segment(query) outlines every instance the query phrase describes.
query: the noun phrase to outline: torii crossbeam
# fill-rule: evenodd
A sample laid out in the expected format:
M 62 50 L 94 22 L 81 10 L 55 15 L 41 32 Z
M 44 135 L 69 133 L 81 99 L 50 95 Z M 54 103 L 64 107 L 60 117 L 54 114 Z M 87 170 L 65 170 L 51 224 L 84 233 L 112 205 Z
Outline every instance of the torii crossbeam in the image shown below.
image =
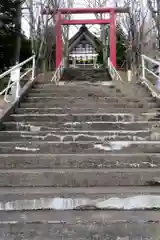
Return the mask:
M 94 24 L 110 24 L 110 35 L 109 33 L 110 39 L 110 59 L 115 68 L 116 66 L 116 13 L 129 13 L 129 8 L 65 8 L 53 9 L 45 8 L 42 13 L 48 15 L 48 14 L 52 15 L 55 20 L 56 38 L 56 68 L 58 68 L 61 63 L 62 59 L 62 50 L 63 48 L 62 43 L 62 39 L 61 26 L 64 25 L 73 25 Z M 109 13 L 110 16 L 109 19 L 101 19 L 71 20 L 65 20 L 62 15 L 69 14 L 88 14 L 90 13 Z

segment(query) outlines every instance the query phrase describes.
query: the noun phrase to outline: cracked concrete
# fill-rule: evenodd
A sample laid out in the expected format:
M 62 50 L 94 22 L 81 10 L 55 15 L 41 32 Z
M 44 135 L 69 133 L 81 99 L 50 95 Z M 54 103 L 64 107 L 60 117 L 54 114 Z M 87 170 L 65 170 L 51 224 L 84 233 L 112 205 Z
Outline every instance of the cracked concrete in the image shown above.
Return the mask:
M 102 79 L 106 73 L 99 71 L 93 76 L 93 72 L 87 72 L 77 75 L 76 70 L 72 70 L 69 74 L 73 81 L 63 82 L 59 86 L 55 86 L 49 82 L 37 82 L 27 97 L 20 106 L 3 125 L 0 135 L 0 239 L 9 240 L 22 239 L 33 240 L 88 239 L 127 240 L 131 239 L 142 240 L 158 240 L 160 235 L 160 215 L 158 211 L 160 203 L 160 143 L 159 104 L 145 91 L 139 87 L 134 91 L 128 87 L 123 86 L 123 91 L 119 89 L 118 82 L 115 87 L 112 81 L 106 84 Z M 100 76 L 99 83 L 91 83 L 97 79 Z M 90 82 L 84 82 L 88 77 Z M 75 80 L 79 81 L 77 86 Z

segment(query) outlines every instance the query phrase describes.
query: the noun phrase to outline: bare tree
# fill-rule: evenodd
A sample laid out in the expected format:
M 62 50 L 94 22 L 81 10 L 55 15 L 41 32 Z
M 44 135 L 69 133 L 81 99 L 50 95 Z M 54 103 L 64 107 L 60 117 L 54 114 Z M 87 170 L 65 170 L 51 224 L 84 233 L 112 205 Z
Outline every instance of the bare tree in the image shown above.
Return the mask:
M 160 1 L 158 0 L 153 1 L 151 0 L 147 0 L 147 3 L 153 19 L 155 24 L 157 34 L 158 44 L 158 49 L 160 52 Z
M 55 21 L 54 13 L 52 16 L 46 15 L 41 15 L 42 11 L 44 8 L 48 8 L 55 9 L 55 13 L 56 15 L 56 10 L 61 7 L 66 7 L 70 8 L 73 7 L 74 1 L 72 0 L 26 0 L 25 3 L 25 7 L 28 11 L 28 16 L 27 14 L 26 21 L 28 22 L 30 29 L 30 33 L 29 33 L 32 45 L 32 52 L 36 54 L 37 56 L 37 62 L 39 62 L 43 63 L 43 71 L 46 71 L 47 67 L 51 68 L 51 64 L 53 64 L 53 60 L 52 57 L 56 55 L 53 53 L 55 45 L 55 31 L 54 27 Z M 69 29 L 69 26 L 64 26 L 62 29 L 62 33 L 64 45 L 64 55 L 67 56 L 68 52 Z M 68 19 L 72 18 L 70 14 L 67 14 L 69 15 L 65 16 Z
M 15 56 L 14 63 L 17 64 L 19 63 L 20 54 L 21 46 L 21 14 L 22 10 L 21 5 L 22 4 L 21 0 L 17 0 L 16 3 L 16 16 L 15 23 L 16 39 L 15 54 Z
M 132 57 L 131 55 L 133 73 L 139 74 L 137 73 L 139 73 L 141 58 L 141 54 L 147 54 L 153 52 L 153 38 L 150 37 L 153 35 L 153 28 L 152 19 L 149 10 L 144 1 L 138 0 L 126 0 L 122 1 L 117 1 L 117 5 L 118 7 L 123 6 L 127 6 L 131 9 L 129 14 L 122 14 L 118 15 L 118 20 L 124 30 L 126 34 L 127 39 L 126 43 L 127 49 L 132 53 Z

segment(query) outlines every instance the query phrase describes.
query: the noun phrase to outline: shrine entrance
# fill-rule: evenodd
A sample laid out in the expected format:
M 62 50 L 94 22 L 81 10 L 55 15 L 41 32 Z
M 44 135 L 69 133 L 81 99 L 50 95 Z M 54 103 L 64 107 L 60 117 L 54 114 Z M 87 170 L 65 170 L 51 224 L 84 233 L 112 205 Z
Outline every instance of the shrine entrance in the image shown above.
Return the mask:
M 82 25 L 76 33 L 69 39 L 68 44 L 68 61 L 67 66 L 71 67 L 72 68 L 95 68 L 97 67 L 97 63 L 98 55 L 102 47 L 102 44 L 99 38 L 97 37 L 90 31 L 89 30 L 86 25 Z
M 45 9 L 43 10 L 43 14 L 49 14 L 53 16 L 55 24 L 56 34 L 56 67 L 57 69 L 60 65 L 62 60 L 63 54 L 63 48 L 62 33 L 61 29 L 62 25 L 74 25 L 95 24 L 109 24 L 109 41 L 110 51 L 109 56 L 110 54 L 110 60 L 115 68 L 116 66 L 116 17 L 117 13 L 129 13 L 129 8 L 61 8 L 56 10 L 52 9 Z M 65 14 L 91 14 L 91 13 L 95 14 L 96 13 L 108 13 L 110 18 L 106 19 L 100 19 L 72 20 L 66 20 L 64 17 Z

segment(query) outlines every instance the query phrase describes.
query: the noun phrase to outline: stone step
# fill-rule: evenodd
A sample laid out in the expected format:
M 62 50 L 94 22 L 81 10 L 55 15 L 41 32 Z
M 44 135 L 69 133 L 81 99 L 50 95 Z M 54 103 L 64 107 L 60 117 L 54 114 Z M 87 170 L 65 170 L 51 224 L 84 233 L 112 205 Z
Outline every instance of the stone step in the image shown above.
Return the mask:
M 86 100 L 90 99 L 93 100 L 97 100 L 111 101 L 118 101 L 122 100 L 127 102 L 130 101 L 137 102 L 141 101 L 144 102 L 148 101 L 155 102 L 155 99 L 152 97 L 146 97 L 142 99 L 143 98 L 137 98 L 125 96 L 121 97 L 117 96 L 100 96 L 94 95 L 90 96 L 90 95 L 86 97 L 82 96 L 56 96 L 48 95 L 50 96 L 44 95 L 44 96 L 40 94 L 33 94 L 30 96 L 26 98 L 28 99 L 32 99 L 30 98 L 37 99 L 42 99 L 46 100 L 46 101 L 51 99 L 56 100 L 60 100 L 65 99 L 66 101 L 81 100 Z
M 93 187 L 122 186 L 150 186 L 158 184 L 159 186 L 160 176 L 160 168 L 125 168 L 123 169 L 119 168 L 115 169 L 97 169 L 93 168 L 89 169 L 76 168 L 72 169 L 63 169 L 65 168 L 57 169 L 50 169 L 44 168 L 46 169 L 0 169 L 0 187 Z
M 50 99 L 56 100 L 60 100 L 60 101 L 64 99 L 67 101 L 71 101 L 76 100 L 74 101 L 81 100 L 90 100 L 88 99 L 95 101 L 100 101 L 102 100 L 112 102 L 112 101 L 116 101 L 116 102 L 121 100 L 122 101 L 127 101 L 140 102 L 138 101 L 144 102 L 148 101 L 149 102 L 155 102 L 156 100 L 152 97 L 148 97 L 138 98 L 126 96 L 110 96 L 107 94 L 106 94 L 103 96 L 101 96 L 97 94 L 89 94 L 85 96 L 72 96 L 72 94 L 71 94 L 68 96 L 60 96 L 62 95 L 55 96 L 52 93 L 47 95 L 46 93 L 31 93 L 27 95 L 29 96 L 25 98 L 30 99 L 32 99 L 31 98 L 39 100 L 43 99 L 47 101 L 48 100 L 52 100 Z
M 64 72 L 64 73 L 60 81 L 88 81 L 92 80 L 97 81 L 98 78 L 98 81 L 110 81 L 112 80 L 109 74 L 110 73 L 104 72 L 100 72 L 88 70 L 83 71 L 81 70 L 77 71 L 77 70 L 74 72 L 70 70 L 68 72 Z
M 74 212 L 64 213 L 64 218 L 56 218 L 52 211 L 46 211 L 43 215 L 41 210 L 41 212 L 32 211 L 35 215 L 32 220 L 32 215 L 30 211 L 18 214 L 18 216 L 15 212 L 11 218 L 12 219 L 0 224 L 0 237 L 4 240 L 26 239 L 29 240 L 52 240 L 54 239 L 59 240 L 63 239 L 64 240 L 72 239 L 81 240 L 101 239 L 106 240 L 127 240 L 131 239 L 142 240 L 146 240 L 159 239 L 160 233 L 159 227 L 160 225 L 158 215 L 156 212 L 154 216 L 154 211 L 141 213 L 141 211 L 133 213 L 134 212 L 123 212 L 125 213 L 117 212 L 104 212 L 98 211 Z M 93 216 L 93 220 L 88 219 L 87 213 L 89 216 Z M 47 214 L 49 213 L 48 219 L 44 218 Z M 7 219 L 8 214 L 6 213 L 4 219 Z M 12 220 L 15 216 L 16 221 Z M 51 219 L 50 217 L 51 213 L 53 215 Z M 57 212 L 55 216 L 59 216 Z M 41 220 L 37 220 L 39 216 Z M 25 216 L 27 220 L 24 219 L 24 215 Z M 60 216 L 63 214 L 60 212 Z
M 74 188 L 68 187 L 33 187 L 35 188 L 27 187 L 14 187 L 16 188 L 8 187 L 0 187 L 0 201 L 4 203 L 8 201 L 25 200 L 37 200 L 46 198 L 65 198 L 65 199 L 69 198 L 71 201 L 79 199 L 79 203 L 81 199 L 89 199 L 93 200 L 104 199 L 108 199 L 117 197 L 118 198 L 125 198 L 137 196 L 141 195 L 142 196 L 146 196 L 153 195 L 160 196 L 160 188 L 155 186 L 141 186 L 135 187 L 134 185 L 131 189 L 131 187 L 123 186 L 115 186 L 111 187 L 72 187 Z M 22 207 L 24 206 L 21 203 Z M 0 211 L 2 211 L 1 207 Z
M 101 104 L 105 103 L 116 104 L 124 104 L 128 105 L 128 103 L 147 104 L 145 103 L 152 104 L 150 103 L 157 104 L 154 100 L 153 98 L 149 98 L 141 100 L 131 98 L 123 97 L 109 97 L 103 98 L 105 97 L 99 98 L 94 98 L 90 97 L 84 98 L 76 97 L 70 98 L 58 97 L 60 98 L 54 97 L 28 97 L 23 100 L 23 101 L 28 102 L 37 103 L 52 104 L 54 107 L 54 104 L 72 104 L 72 103 L 80 105 L 85 104 Z
M 141 103 L 145 104 L 146 102 L 149 103 L 156 103 L 153 98 L 147 99 L 145 100 L 147 101 L 141 101 L 137 99 L 125 98 L 119 97 L 109 97 L 103 98 L 105 97 L 99 98 L 94 98 L 90 97 L 84 98 L 79 97 L 69 98 L 64 98 L 63 96 L 58 98 L 56 97 L 28 97 L 24 99 L 24 101 L 36 103 L 36 102 L 40 102 L 52 104 L 66 104 L 73 103 L 82 104 L 87 103 L 85 104 L 92 103 L 100 103 L 98 104 L 105 103 L 126 103 L 124 104 L 133 103 Z
M 91 73 L 85 72 L 82 74 L 77 73 L 76 76 L 72 76 L 71 74 L 68 78 L 65 76 L 63 78 L 63 75 L 60 81 L 63 81 L 68 82 L 66 81 L 73 82 L 71 81 L 80 82 L 78 81 L 85 82 L 83 81 L 90 82 L 97 82 L 97 78 L 99 82 L 102 81 L 112 81 L 112 79 L 111 79 L 105 74 L 100 73 L 96 74 L 97 73 Z
M 94 89 L 98 87 L 101 88 L 99 87 L 105 86 L 105 88 L 111 89 L 113 88 L 118 89 L 114 82 L 112 81 L 102 81 L 104 82 L 98 81 L 93 83 L 85 81 L 78 82 L 76 81 L 69 81 L 71 82 L 65 81 L 59 81 L 59 85 L 55 85 L 54 82 L 35 82 L 35 85 L 34 83 L 33 88 L 35 88 L 40 85 L 41 86 L 45 86 L 47 83 L 47 85 L 52 87 L 57 90 L 58 89 L 75 89 L 77 91 L 83 88 L 84 89 L 88 90 L 89 89 Z
M 17 108 L 15 112 L 18 114 L 24 114 L 37 113 L 44 114 L 48 113 L 55 114 L 74 114 L 78 113 L 81 114 L 86 113 L 90 114 L 95 113 L 101 114 L 106 113 L 128 113 L 128 114 L 130 113 L 138 115 L 138 114 L 150 112 L 151 113 L 156 113 L 154 112 L 160 113 L 160 108 L 155 108 L 151 109 L 145 108 L 108 108 L 88 108 L 84 106 L 83 108 L 75 108 L 77 107 L 69 108 L 45 108 L 47 107 L 41 108 Z
M 77 74 L 74 78 L 73 76 L 66 78 L 65 76 L 61 78 L 60 82 L 61 81 L 70 82 L 74 81 L 75 82 L 86 82 L 84 81 L 93 83 L 95 82 L 96 84 L 97 80 L 97 78 L 99 82 L 108 81 L 112 81 L 112 79 L 108 78 L 109 77 L 104 74 L 102 75 L 101 73 L 97 74 L 94 74 L 94 77 L 92 72 L 92 74 L 90 73 L 89 75 L 87 72 L 82 75 Z
M 24 108 L 29 108 L 34 107 L 39 108 L 46 107 L 47 104 L 47 108 L 59 107 L 60 108 L 73 108 L 71 107 L 83 108 L 84 106 L 88 106 L 86 107 L 96 109 L 101 108 L 138 108 L 156 108 L 160 107 L 155 102 L 143 103 L 127 102 L 129 103 L 114 103 L 100 102 L 96 102 L 94 103 L 93 101 L 89 102 L 89 101 L 85 103 L 86 102 L 77 103 L 79 102 L 74 102 L 66 103 L 65 100 L 62 102 L 57 101 L 57 104 L 55 101 L 43 102 L 44 101 L 39 102 L 35 102 L 31 100 L 29 103 L 28 100 L 25 102 L 23 102 L 19 105 L 22 106 Z
M 132 122 L 101 122 L 103 121 L 97 122 L 99 121 L 93 122 L 94 121 L 88 122 L 61 122 L 63 123 L 57 122 L 36 122 L 38 121 L 30 122 L 32 121 L 27 122 L 21 121 L 23 122 L 6 122 L 1 125 L 1 130 L 5 130 L 10 131 L 10 130 L 25 131 L 37 132 L 42 131 L 57 131 L 70 130 L 75 131 L 73 130 L 82 131 L 99 130 L 99 131 L 103 130 L 107 131 L 108 130 L 115 130 L 113 131 L 122 130 L 145 130 L 152 129 L 156 131 L 160 128 L 160 126 L 159 122 L 152 121 L 148 121 Z
M 152 121 L 156 121 L 160 119 L 160 114 L 154 113 L 141 113 L 140 117 L 139 115 L 124 113 L 103 113 L 97 114 L 99 113 L 93 114 L 95 113 L 90 114 L 86 113 L 80 114 L 42 114 L 38 113 L 38 114 L 31 113 L 29 114 L 12 114 L 10 117 L 10 121 L 22 122 L 23 121 L 33 121 L 41 122 L 46 121 L 51 122 L 49 121 L 56 122 L 82 122 L 94 122 L 98 121 L 105 122 L 131 122 L 135 121 L 135 122 L 139 121 L 143 121 L 152 119 Z
M 87 92 L 87 90 L 96 89 L 98 87 L 100 87 L 100 89 L 103 85 L 103 89 L 105 86 L 105 89 L 116 89 L 120 92 L 117 87 L 112 84 L 112 82 L 110 82 L 105 85 L 106 84 L 97 83 L 93 83 L 93 84 L 88 81 L 88 84 L 86 81 L 79 84 L 78 85 L 76 81 L 70 82 L 69 83 L 67 82 L 60 81 L 59 84 L 59 86 L 57 86 L 53 83 L 48 83 L 42 84 L 40 83 L 34 84 L 33 88 L 40 89 L 38 88 L 49 89 L 53 89 L 54 91 L 58 90 L 59 91 L 64 90 L 66 91 L 71 90 L 75 90 L 80 92 L 82 88 L 83 89 L 86 89 Z
M 73 90 L 73 91 L 62 92 L 48 91 L 39 91 L 36 89 L 32 89 L 28 94 L 29 97 L 46 97 L 48 96 L 53 97 L 57 97 L 59 98 L 60 96 L 65 98 L 74 97 L 93 97 L 91 98 L 98 97 L 106 97 L 115 94 L 116 97 L 116 95 L 115 91 L 111 91 L 111 90 L 104 92 L 86 91 L 82 90 L 82 92 L 77 92 Z M 117 97 L 123 97 L 123 94 L 119 93 L 117 93 Z
M 37 169 L 46 168 L 55 169 L 63 167 L 64 168 L 90 168 L 94 169 L 95 168 L 99 169 L 108 168 L 108 169 L 115 168 L 160 168 L 160 154 L 139 153 L 139 154 L 134 153 L 128 154 L 122 153 L 124 154 L 109 154 L 105 153 L 91 154 L 93 153 L 87 154 L 66 154 L 47 154 L 49 153 L 44 154 L 40 154 L 32 153 L 28 154 L 26 152 L 22 154 L 19 153 L 15 154 L 0 154 L 0 169 Z M 1 190 L 0 193 L 1 195 Z
M 118 193 L 114 192 L 114 194 L 110 193 L 102 192 L 98 191 L 99 194 L 93 196 L 93 190 L 97 190 L 97 188 L 93 187 L 92 194 L 86 194 L 86 192 L 82 195 L 76 194 L 76 187 L 73 195 L 69 194 L 69 187 L 68 190 L 68 196 L 63 195 L 63 189 L 65 188 L 58 189 L 60 190 L 62 189 L 62 193 L 58 192 L 56 196 L 48 196 L 42 192 L 42 193 L 38 195 L 34 194 L 25 196 L 25 194 L 18 196 L 16 200 L 15 197 L 17 196 L 12 194 L 13 199 L 9 200 L 4 199 L 0 200 L 0 212 L 4 211 L 9 212 L 15 211 L 38 210 L 59 210 L 64 211 L 84 209 L 87 210 L 95 209 L 96 210 L 100 209 L 104 211 L 105 210 L 116 210 L 114 209 L 121 210 L 154 210 L 157 206 L 157 210 L 160 206 L 160 203 L 158 202 L 160 198 L 160 194 L 159 190 L 155 195 L 152 190 L 151 194 L 145 194 L 149 191 L 142 192 L 139 194 L 131 193 L 130 195 L 128 191 L 128 196 L 123 195 L 123 193 L 116 194 Z M 141 187 L 142 190 L 148 187 Z M 22 187 L 18 187 L 21 191 L 22 191 Z M 115 190 L 119 187 L 113 187 Z M 100 187 L 100 189 L 104 189 L 104 187 Z M 6 189 L 5 187 L 0 189 Z M 86 190 L 85 186 L 83 189 Z M 90 190 L 91 188 L 87 188 Z M 123 189 L 122 187 L 119 188 Z M 11 195 L 8 196 L 11 197 Z
M 87 91 L 84 89 L 77 91 L 75 89 L 71 90 L 57 90 L 50 88 L 52 89 L 46 89 L 40 88 L 42 89 L 35 89 L 37 88 L 33 89 L 29 92 L 28 96 L 32 97 L 33 96 L 36 94 L 41 94 L 38 96 L 48 96 L 57 97 L 61 96 L 68 97 L 72 96 L 73 97 L 88 97 L 97 96 L 101 97 L 112 96 L 116 96 L 123 97 L 124 95 L 118 89 L 117 91 L 110 89 L 112 90 L 104 90 L 103 88 L 103 91 L 98 89 L 99 90 L 92 89 Z
M 78 96 L 82 97 L 83 96 L 100 96 L 105 97 L 109 95 L 110 94 L 117 96 L 122 96 L 123 94 L 119 89 L 113 88 L 105 88 L 105 86 L 98 87 L 100 86 L 90 87 L 86 86 L 85 88 L 79 88 L 79 86 L 76 86 L 76 88 L 64 87 L 63 89 L 60 85 L 58 89 L 52 87 L 42 86 L 40 87 L 32 88 L 29 94 L 33 94 L 37 93 L 38 95 L 38 92 L 42 94 L 52 94 L 56 96 L 63 96 L 63 95 L 67 97 L 68 96 L 78 97 Z M 148 95 L 147 97 L 149 97 Z
M 57 142 L 74 141 L 72 142 L 79 141 L 100 141 L 119 140 L 131 140 L 135 141 L 137 140 L 141 141 L 148 140 L 160 140 L 160 132 L 151 130 L 137 130 L 139 131 L 134 130 L 132 131 L 118 130 L 116 131 L 112 130 L 104 131 L 106 130 L 102 131 L 34 131 L 0 131 L 0 141 L 20 141 L 18 140 L 25 141 L 27 140 L 32 141 L 53 141 Z
M 0 142 L 0 153 L 3 154 L 18 153 L 16 154 L 28 153 L 47 154 L 45 153 L 56 154 L 76 154 L 74 153 L 80 154 L 84 153 L 84 154 L 113 153 L 118 153 L 116 154 L 123 153 L 160 153 L 160 141 L 109 141 L 104 143 L 100 140 L 98 141 L 79 141 L 75 142 L 69 141 L 64 142 L 40 141 L 35 141 L 31 142 L 27 141 L 11 142 L 13 141 L 7 142 Z
M 107 226 L 107 224 L 111 224 L 111 226 L 114 226 L 114 236 L 118 236 L 116 235 L 118 228 L 115 234 L 115 228 L 114 224 L 126 224 L 128 223 L 133 224 L 137 223 L 140 227 L 146 224 L 144 223 L 157 224 L 159 227 L 160 217 L 159 211 L 116 211 L 115 210 L 111 211 L 96 211 L 92 210 L 84 211 L 59 211 L 43 210 L 40 211 L 8 212 L 1 212 L 0 219 L 0 224 L 5 224 L 9 223 L 14 225 L 18 223 L 24 223 L 47 224 L 59 225 L 64 227 L 64 225 L 68 225 L 72 226 L 73 224 L 92 225 L 94 230 L 94 223 L 99 224 L 99 226 L 103 225 Z M 134 234 L 134 230 L 133 233 L 131 231 L 130 234 Z M 64 233 L 64 228 L 63 230 L 61 233 Z M 159 236 L 158 234 L 153 236 Z M 112 239 L 117 239 L 116 237 Z M 135 231 L 136 233 L 136 228 Z M 101 238 L 104 239 L 106 238 Z M 152 238 L 155 239 L 157 238 Z

